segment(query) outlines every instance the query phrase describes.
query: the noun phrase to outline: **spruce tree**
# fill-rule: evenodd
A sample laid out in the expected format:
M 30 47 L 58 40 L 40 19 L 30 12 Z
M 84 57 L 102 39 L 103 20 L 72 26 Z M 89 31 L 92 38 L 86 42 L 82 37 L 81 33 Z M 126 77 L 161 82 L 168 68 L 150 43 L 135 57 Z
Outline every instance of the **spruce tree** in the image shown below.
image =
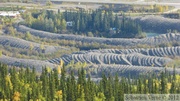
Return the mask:
M 62 90 L 62 97 L 63 101 L 66 101 L 67 97 L 66 92 L 67 88 L 66 81 L 66 72 L 65 67 L 64 65 L 61 71 L 60 85 L 60 89 Z

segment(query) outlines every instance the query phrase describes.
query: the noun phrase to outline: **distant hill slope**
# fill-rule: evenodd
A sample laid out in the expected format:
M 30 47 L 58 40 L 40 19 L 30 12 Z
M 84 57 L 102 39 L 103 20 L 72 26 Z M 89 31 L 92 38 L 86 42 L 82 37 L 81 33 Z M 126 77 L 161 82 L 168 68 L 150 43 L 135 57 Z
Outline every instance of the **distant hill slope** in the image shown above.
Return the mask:
M 50 54 L 55 52 L 61 49 L 65 50 L 69 50 L 67 48 L 58 46 L 53 46 L 43 45 L 41 44 L 28 41 L 22 39 L 9 36 L 5 36 L 1 35 L 0 38 L 0 45 L 14 47 L 14 48 L 18 48 L 30 50 L 32 47 L 32 50 L 34 50 L 40 53 Z M 44 50 L 44 52 L 41 51 Z
M 34 66 L 35 68 L 37 71 L 37 72 L 41 72 L 42 68 L 48 67 L 52 69 L 56 67 L 56 65 L 48 62 L 38 60 L 26 59 L 22 59 L 11 57 L 6 56 L 2 55 L 1 57 L 0 55 L 0 62 L 11 66 L 24 67 L 30 67 L 32 69 Z
M 171 2 L 176 3 L 180 3 L 180 0 L 160 0 L 160 2 Z M 155 0 L 151 0 L 153 1 Z
M 103 38 L 93 37 L 89 37 L 77 35 L 63 34 L 59 34 L 53 33 L 42 31 L 37 30 L 21 25 L 17 27 L 17 30 L 21 32 L 26 33 L 28 30 L 32 35 L 37 36 L 43 38 L 53 39 L 57 39 L 61 40 L 62 39 L 67 40 L 82 41 L 80 42 L 92 43 L 96 42 L 97 43 L 102 43 L 110 45 L 114 45 L 127 46 L 137 46 L 139 44 L 145 45 L 156 46 L 160 44 L 167 43 L 171 43 L 175 41 L 178 42 L 180 42 L 180 34 L 178 33 L 173 33 L 163 34 L 155 37 L 140 39 L 133 39 L 117 38 Z
M 141 25 L 143 30 L 146 31 L 151 31 L 161 33 L 167 33 L 169 29 L 170 30 L 172 31 L 175 30 L 179 32 L 180 32 L 180 19 L 174 19 L 166 18 L 159 16 L 144 16 L 146 17 L 141 16 L 139 17 L 132 17 L 131 19 L 135 20 L 135 21 Z

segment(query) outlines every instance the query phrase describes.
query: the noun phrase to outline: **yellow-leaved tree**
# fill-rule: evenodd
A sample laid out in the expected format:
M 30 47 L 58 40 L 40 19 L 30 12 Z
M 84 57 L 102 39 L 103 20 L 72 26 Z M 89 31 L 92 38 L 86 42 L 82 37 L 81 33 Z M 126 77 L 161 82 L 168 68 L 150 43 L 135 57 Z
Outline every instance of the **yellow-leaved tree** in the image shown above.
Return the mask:
M 62 94 L 63 94 L 62 90 L 60 90 L 56 92 L 56 97 L 58 101 L 62 101 Z
M 29 47 L 31 51 L 32 51 L 34 47 L 32 43 L 31 42 Z
M 49 73 L 53 70 L 51 68 L 47 66 L 46 68 L 48 73 Z
M 40 49 L 43 50 L 45 49 L 43 42 L 40 46 Z
M 10 89 L 11 91 L 13 88 L 13 86 L 9 75 L 8 74 L 5 78 L 6 82 L 6 84 Z
M 0 58 L 2 55 L 2 51 L 0 49 Z
M 14 92 L 13 99 L 13 101 L 20 101 L 20 93 L 18 92 Z
M 61 74 L 61 68 L 63 67 L 64 63 L 64 62 L 61 58 L 59 65 L 57 67 L 58 74 Z
M 61 58 L 60 62 L 60 66 L 63 67 L 64 63 L 64 62 Z

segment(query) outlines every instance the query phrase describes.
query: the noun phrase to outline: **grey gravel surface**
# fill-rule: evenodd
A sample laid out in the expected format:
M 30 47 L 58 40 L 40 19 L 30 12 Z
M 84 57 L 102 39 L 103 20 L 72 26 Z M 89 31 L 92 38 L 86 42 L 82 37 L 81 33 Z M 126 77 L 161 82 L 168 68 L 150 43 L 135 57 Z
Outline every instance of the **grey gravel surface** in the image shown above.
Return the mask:
M 6 36 L 0 35 L 0 44 L 4 46 L 8 46 L 17 48 L 26 49 L 30 50 L 31 45 L 33 46 L 33 50 L 37 51 L 41 53 L 43 52 L 43 53 L 48 54 L 53 53 L 61 49 L 68 50 L 68 49 L 64 47 L 54 46 L 43 45 L 44 47 L 44 52 L 42 51 L 43 49 L 41 49 L 41 44 L 36 43 L 28 41 L 22 39 L 9 36 Z
M 180 34 L 178 33 L 172 33 L 162 34 L 158 36 L 147 38 L 140 39 L 136 39 L 130 38 L 132 39 L 118 38 L 106 38 L 90 37 L 83 36 L 68 34 L 59 34 L 53 33 L 42 31 L 37 30 L 26 27 L 26 26 L 21 25 L 17 27 L 17 30 L 24 33 L 28 31 L 32 34 L 39 37 L 44 38 L 52 39 L 56 39 L 63 40 L 61 39 L 68 40 L 81 41 L 83 44 L 83 42 L 90 43 L 94 43 L 94 42 L 102 44 L 100 43 L 102 43 L 110 45 L 115 45 L 126 46 L 135 46 L 139 44 L 142 45 L 148 45 L 155 46 L 163 43 L 167 43 L 177 41 L 175 42 L 180 42 Z
M 92 71 L 91 74 L 92 75 L 101 77 L 102 76 L 101 74 L 103 73 L 108 74 L 108 73 L 114 76 L 117 74 L 120 75 L 124 75 L 129 76 L 129 74 L 136 75 L 142 74 L 146 74 L 146 75 L 150 73 L 157 73 L 165 71 L 165 70 L 171 73 L 173 73 L 173 68 L 166 68 L 166 69 L 163 67 L 158 67 L 138 66 L 122 65 L 118 65 L 113 64 L 109 65 L 93 65 L 85 69 L 89 70 L 87 71 Z M 180 69 L 178 68 L 176 68 L 176 73 L 179 74 L 180 74 Z
M 146 49 L 142 48 L 128 49 L 107 49 L 93 50 L 76 52 L 68 55 L 64 55 L 61 57 L 50 60 L 44 61 L 39 62 L 35 60 L 29 60 L 34 62 L 25 62 L 20 59 L 17 59 L 13 58 L 14 60 L 12 61 L 21 60 L 19 63 L 23 62 L 27 64 L 34 64 L 38 66 L 36 67 L 40 67 L 41 66 L 39 65 L 44 63 L 49 65 L 52 64 L 58 64 L 61 59 L 67 64 L 71 62 L 71 61 L 78 62 L 86 62 L 92 65 L 86 69 L 92 70 L 94 74 L 99 73 L 103 73 L 101 72 L 106 71 L 112 73 L 121 72 L 138 73 L 159 72 L 165 70 L 164 66 L 169 63 L 173 61 L 170 57 L 180 56 L 180 47 L 166 47 L 162 48 L 158 48 Z M 33 35 L 38 37 L 51 39 L 66 40 L 71 40 L 84 42 L 89 43 L 101 43 L 111 45 L 131 46 L 142 45 L 150 45 L 154 46 L 165 43 L 176 42 L 180 42 L 180 34 L 178 33 L 173 33 L 161 34 L 161 35 L 149 38 L 138 39 L 134 39 L 112 38 L 106 38 L 88 37 L 76 35 L 66 34 L 58 34 L 35 30 L 22 25 L 21 25 L 17 27 L 17 30 L 24 33 L 28 31 Z M 16 64 L 15 62 L 11 63 L 12 62 L 6 62 L 6 59 L 10 59 L 5 56 L 4 56 L 2 57 L 1 56 L 1 61 L 6 63 L 9 64 Z M 172 72 L 172 68 L 167 68 L 168 71 Z M 177 72 L 180 73 L 180 69 L 177 69 Z
M 0 55 L 0 62 L 11 66 L 22 67 L 30 67 L 31 68 L 36 67 L 34 68 L 38 71 L 36 72 L 41 72 L 42 68 L 44 67 L 48 67 L 52 69 L 56 67 L 56 65 L 48 62 L 38 60 L 26 59 L 22 59 L 11 57 L 6 56 L 2 55 L 1 57 Z
M 143 30 L 148 31 L 152 31 L 162 33 L 166 33 L 170 28 L 172 32 L 174 30 L 175 30 L 179 32 L 180 30 L 180 19 L 177 19 L 165 18 L 161 16 L 157 16 L 149 15 L 151 16 L 146 16 L 134 17 L 130 18 L 132 19 L 141 25 Z
M 162 67 L 169 63 L 169 62 L 174 61 L 168 57 L 172 57 L 176 56 L 176 57 L 180 56 L 180 47 L 166 47 L 162 48 L 158 48 L 146 49 L 142 48 L 138 49 L 109 49 L 93 50 L 76 52 L 72 54 L 68 55 L 65 55 L 59 58 L 56 58 L 48 61 L 52 63 L 56 63 L 58 64 L 61 59 L 67 64 L 74 60 L 75 63 L 80 62 L 86 62 L 92 64 L 117 64 L 121 65 L 140 66 L 151 66 Z

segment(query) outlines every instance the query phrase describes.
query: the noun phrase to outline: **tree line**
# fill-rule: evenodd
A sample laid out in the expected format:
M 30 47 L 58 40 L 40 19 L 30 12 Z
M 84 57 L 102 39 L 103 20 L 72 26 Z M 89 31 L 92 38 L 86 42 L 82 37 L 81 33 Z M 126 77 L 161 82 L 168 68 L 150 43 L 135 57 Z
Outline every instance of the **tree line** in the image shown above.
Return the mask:
M 42 68 L 42 72 L 40 74 L 36 72 L 35 68 L 29 68 L 23 69 L 25 68 L 16 69 L 15 67 L 11 67 L 11 68 L 4 64 L 0 64 L 0 85 L 1 83 L 0 90 L 0 100 L 23 101 L 35 101 L 39 100 L 44 101 L 123 101 L 124 97 L 124 94 L 180 94 L 180 75 L 175 73 L 175 69 L 172 75 L 166 72 L 159 73 L 158 75 L 152 74 L 153 75 L 140 76 L 136 78 L 132 78 L 131 76 L 127 77 L 123 77 L 119 78 L 118 76 L 112 76 L 109 74 L 102 74 L 102 79 L 97 82 L 94 82 L 92 77 L 86 73 L 85 69 L 79 69 L 77 73 L 73 71 L 68 71 L 63 64 L 60 64 L 57 69 L 52 70 L 48 67 Z M 60 70 L 60 65 L 62 67 Z
M 33 28 L 36 29 L 46 31 L 57 33 L 59 33 L 63 31 L 64 30 L 66 30 L 66 22 L 61 13 L 56 14 L 52 11 L 44 11 L 46 10 L 40 11 L 37 10 L 30 12 L 24 14 L 23 17 L 25 20 L 26 18 L 26 22 L 25 22 L 28 26 Z
M 41 30 L 58 33 L 63 33 L 61 32 L 67 31 L 70 33 L 79 34 L 83 34 L 89 36 L 102 37 L 106 37 L 110 38 L 115 37 L 123 37 L 127 38 L 142 37 L 142 31 L 141 26 L 134 21 L 133 21 L 129 19 L 125 16 L 124 15 L 120 17 L 116 14 L 113 14 L 113 11 L 109 10 L 99 10 L 101 9 L 95 10 L 90 10 L 88 11 L 81 9 L 77 11 L 71 10 L 66 10 L 66 11 L 62 13 L 61 13 L 59 9 L 57 14 L 53 11 L 48 10 L 44 11 L 39 11 L 26 14 L 24 18 L 26 19 L 26 24 L 31 27 L 36 29 Z M 73 25 L 68 27 L 67 22 L 71 23 Z
M 114 15 L 112 10 L 103 10 L 99 9 L 97 10 L 87 11 L 80 9 L 82 10 L 77 11 L 73 11 L 69 10 L 70 11 L 65 11 L 63 15 L 64 15 L 66 21 L 70 21 L 75 22 L 72 24 L 74 24 L 72 29 L 76 32 L 79 33 L 83 33 L 92 32 L 94 36 L 111 37 L 133 37 L 137 36 L 137 35 L 142 33 L 141 27 L 135 22 L 129 19 L 124 15 L 120 17 L 116 14 L 115 13 Z M 110 30 L 115 32 L 111 33 L 110 33 Z

